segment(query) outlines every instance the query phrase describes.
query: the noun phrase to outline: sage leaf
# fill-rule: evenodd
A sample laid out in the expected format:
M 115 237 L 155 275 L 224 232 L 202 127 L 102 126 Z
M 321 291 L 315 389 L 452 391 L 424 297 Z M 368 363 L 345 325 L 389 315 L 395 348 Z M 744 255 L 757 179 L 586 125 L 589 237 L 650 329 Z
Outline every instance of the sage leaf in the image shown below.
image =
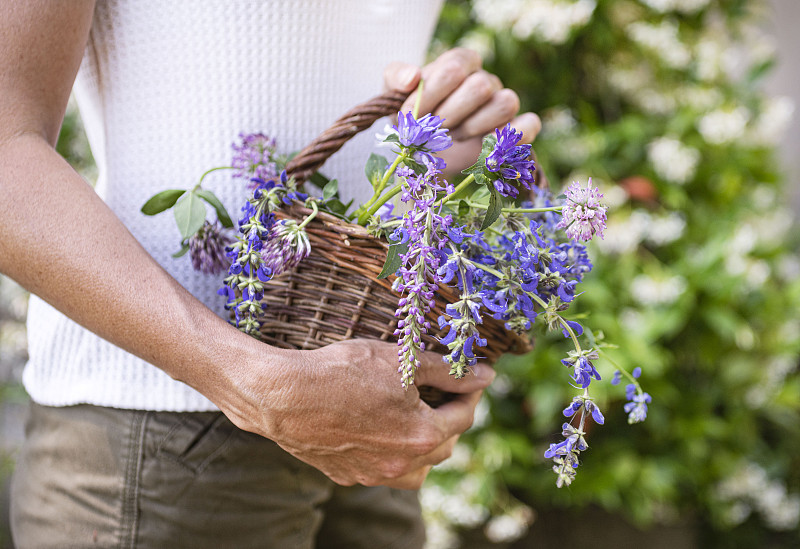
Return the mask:
M 389 164 L 388 160 L 384 157 L 376 153 L 372 153 L 367 161 L 364 172 L 374 188 L 382 178 L 386 169 Z
M 402 264 L 402 260 L 401 255 L 405 254 L 408 250 L 408 242 L 392 244 L 387 253 L 387 257 L 382 270 L 377 278 L 382 279 L 387 277 L 392 274 L 395 274 Z
M 489 206 L 482 222 L 480 230 L 485 230 L 491 226 L 499 217 L 502 211 L 502 198 L 499 193 L 493 187 L 489 190 L 491 191 L 489 203 Z
M 218 219 L 223 226 L 229 228 L 233 227 L 233 223 L 227 211 L 221 201 L 216 196 L 214 193 L 208 190 L 199 189 L 194 192 L 215 209 Z
M 141 212 L 147 215 L 155 215 L 164 211 L 174 206 L 177 201 L 186 191 L 181 189 L 170 189 L 158 193 L 148 199 L 141 209 Z
M 338 195 L 338 180 L 334 179 L 327 182 L 324 187 L 322 192 L 324 202 L 332 199 Z
M 196 192 L 189 192 L 176 203 L 174 209 L 174 215 L 182 238 L 187 239 L 191 237 L 203 226 L 206 216 L 206 209 Z

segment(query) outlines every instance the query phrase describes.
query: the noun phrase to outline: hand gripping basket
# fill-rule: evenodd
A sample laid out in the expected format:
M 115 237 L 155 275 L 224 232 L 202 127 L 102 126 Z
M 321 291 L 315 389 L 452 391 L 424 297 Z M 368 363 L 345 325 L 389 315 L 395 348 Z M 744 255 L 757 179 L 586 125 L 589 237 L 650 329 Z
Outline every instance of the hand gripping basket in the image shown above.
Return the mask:
M 390 289 L 395 276 L 379 280 L 377 276 L 382 270 L 389 244 L 370 235 L 365 228 L 321 212 L 306 228 L 311 244 L 311 253 L 299 266 L 276 277 L 268 283 L 264 295 L 266 310 L 260 329 L 262 341 L 278 347 L 309 350 L 347 339 L 362 338 L 395 341 L 393 334 L 398 321 L 394 316 L 399 296 Z M 407 96 L 399 93 L 386 93 L 352 109 L 298 154 L 287 166 L 287 172 L 299 182 L 305 181 L 335 152 L 356 133 L 368 128 L 379 118 L 397 113 Z M 486 314 L 480 329 L 489 346 L 476 350 L 492 363 L 505 352 L 521 353 L 531 349 L 528 339 L 506 330 L 501 322 Z M 433 329 L 438 326 L 437 318 L 444 312 L 445 305 L 458 299 L 457 288 L 441 287 L 437 293 L 437 307 L 427 315 Z M 424 337 L 427 349 L 443 354 L 448 352 L 447 347 L 438 343 L 435 332 Z M 293 205 L 276 215 L 301 219 L 311 210 Z

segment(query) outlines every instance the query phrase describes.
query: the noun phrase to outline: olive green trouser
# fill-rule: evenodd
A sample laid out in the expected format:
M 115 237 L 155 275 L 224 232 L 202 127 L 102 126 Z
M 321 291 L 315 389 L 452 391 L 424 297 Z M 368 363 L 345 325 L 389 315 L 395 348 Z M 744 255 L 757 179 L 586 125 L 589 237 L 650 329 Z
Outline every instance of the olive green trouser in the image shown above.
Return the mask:
M 17 549 L 86 547 L 219 549 L 272 548 L 286 549 L 325 548 L 420 548 L 425 537 L 416 492 L 376 488 L 337 486 L 318 471 L 291 456 L 273 442 L 235 427 L 220 413 L 183 413 L 122 410 L 85 405 L 57 408 L 32 404 L 26 428 L 26 441 L 19 456 L 12 483 L 11 506 L 12 535 Z

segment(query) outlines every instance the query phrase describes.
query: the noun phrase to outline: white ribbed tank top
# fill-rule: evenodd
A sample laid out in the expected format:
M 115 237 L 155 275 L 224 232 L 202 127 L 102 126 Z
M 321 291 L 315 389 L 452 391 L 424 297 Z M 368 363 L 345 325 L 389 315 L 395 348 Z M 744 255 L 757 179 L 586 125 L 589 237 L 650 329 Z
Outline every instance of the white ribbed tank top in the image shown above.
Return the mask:
M 180 238 L 170 212 L 149 218 L 140 213 L 140 206 L 154 193 L 169 188 L 190 188 L 208 168 L 230 164 L 231 144 L 241 132 L 263 132 L 275 138 L 282 153 L 299 150 L 336 118 L 361 101 L 381 92 L 383 68 L 394 59 L 421 65 L 443 0 L 98 0 L 87 48 L 74 88 L 99 173 L 96 191 L 155 259 L 201 301 L 223 316 L 223 299 L 215 294 L 222 278 L 203 275 L 192 270 L 188 256 L 173 260 Z M 200 411 L 216 409 L 205 397 L 160 370 L 87 331 L 36 297 L 31 298 L 28 317 L 29 359 L 22 382 L 33 399 L 41 404 L 58 406 L 86 403 L 122 408 L 179 411 Z M 375 140 L 370 129 L 351 141 L 322 168 L 324 174 L 338 178 L 345 198 L 358 196 L 368 188 L 362 169 Z M 228 171 L 207 176 L 203 186 L 215 191 L 235 218 L 246 196 L 241 181 L 233 182 Z M 156 294 L 152 306 L 159 306 Z

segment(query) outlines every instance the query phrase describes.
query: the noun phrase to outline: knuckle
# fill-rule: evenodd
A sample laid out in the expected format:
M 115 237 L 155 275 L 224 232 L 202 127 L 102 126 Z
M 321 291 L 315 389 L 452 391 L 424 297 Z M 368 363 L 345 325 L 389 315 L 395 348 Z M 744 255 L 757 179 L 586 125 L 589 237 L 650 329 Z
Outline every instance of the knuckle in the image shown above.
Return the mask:
M 520 107 L 520 100 L 517 94 L 513 90 L 507 89 L 503 89 L 497 93 L 496 98 L 500 114 L 505 117 L 513 117 L 518 111 Z
M 468 64 L 474 64 L 480 66 L 482 63 L 482 58 L 480 54 L 475 50 L 463 47 L 456 47 L 451 50 L 454 55 L 464 60 Z
M 471 94 L 481 100 L 486 100 L 490 99 L 496 90 L 494 82 L 490 74 L 482 71 L 474 74 L 469 77 L 469 85 Z
M 408 466 L 407 460 L 399 458 L 393 458 L 387 460 L 381 464 L 379 471 L 383 478 L 388 479 L 396 479 L 406 474 Z
M 434 451 L 439 446 L 439 437 L 432 433 L 422 433 L 410 442 L 410 447 L 413 453 L 417 455 L 425 455 Z
M 441 77 L 444 82 L 452 87 L 454 87 L 464 81 L 468 75 L 468 70 L 464 64 L 455 59 L 449 59 L 444 62 L 441 68 Z

